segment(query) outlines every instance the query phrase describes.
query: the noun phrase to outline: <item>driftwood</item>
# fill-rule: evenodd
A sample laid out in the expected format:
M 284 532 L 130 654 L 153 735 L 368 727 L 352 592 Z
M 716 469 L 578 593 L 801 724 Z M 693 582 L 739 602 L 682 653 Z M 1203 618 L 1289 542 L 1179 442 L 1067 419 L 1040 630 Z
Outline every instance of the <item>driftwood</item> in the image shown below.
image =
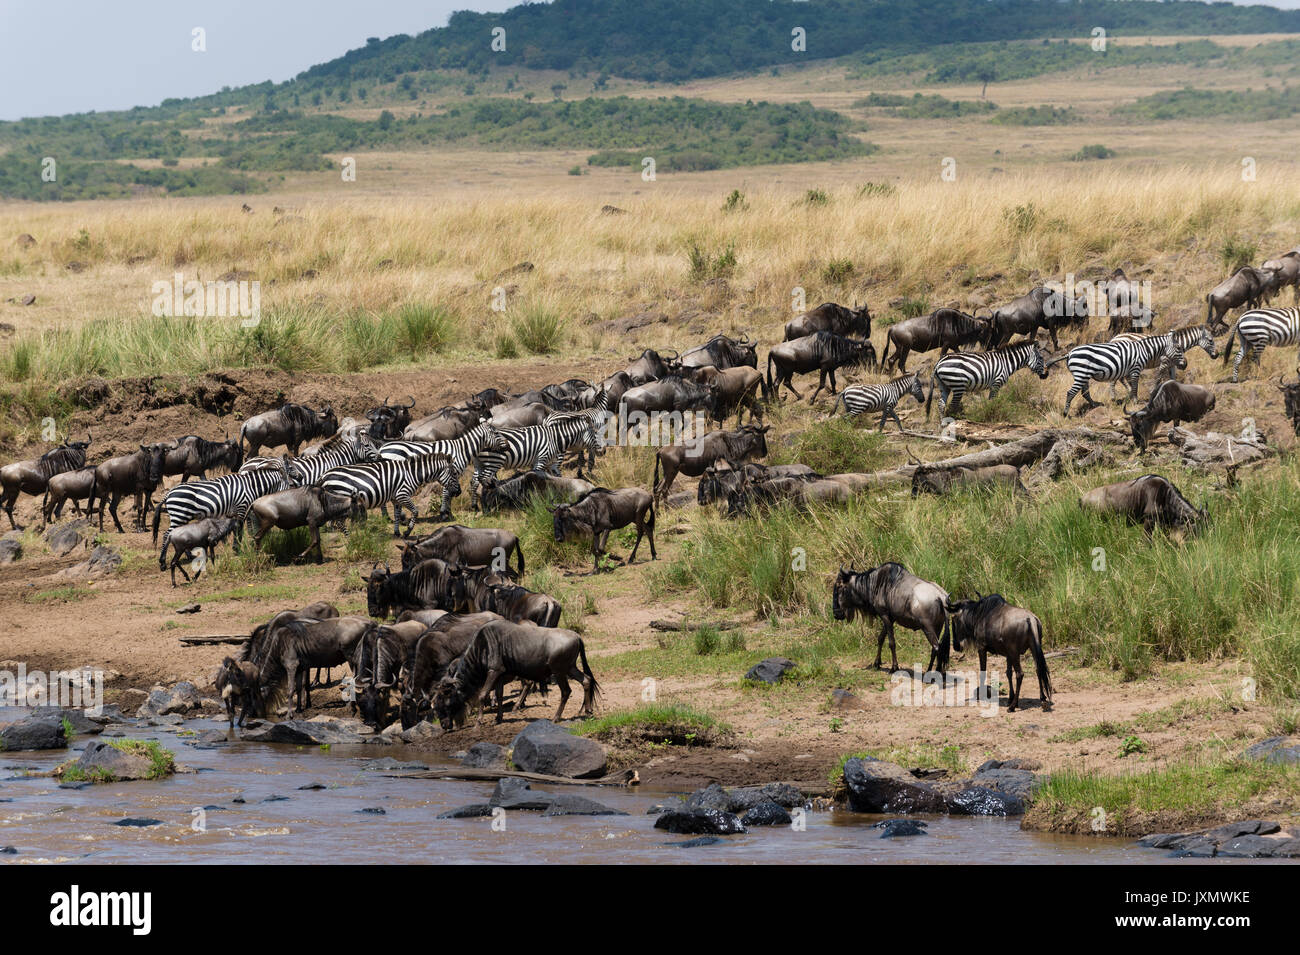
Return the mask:
M 479 781 L 489 781 L 507 778 L 519 778 L 532 782 L 581 786 L 628 786 L 640 784 L 639 775 L 635 769 L 628 769 L 606 775 L 598 779 L 579 779 L 513 770 L 476 769 L 468 768 L 447 768 L 404 773 L 382 774 L 387 778 L 422 779 L 453 779 Z
M 1127 439 L 1116 432 L 1086 428 L 1048 428 L 981 450 L 938 461 L 923 463 L 927 469 L 941 469 L 959 467 L 984 467 L 1005 464 L 1023 468 L 1035 464 L 1046 457 L 1061 442 L 1102 445 L 1123 446 Z M 907 464 L 868 475 L 874 483 L 885 484 L 909 482 L 918 465 Z M 992 436 L 981 436 L 976 440 L 990 440 Z
M 707 628 L 722 631 L 735 629 L 742 625 L 736 621 L 726 621 L 691 623 L 684 621 L 652 620 L 649 625 L 652 630 L 673 632 L 690 631 Z
M 184 646 L 192 646 L 226 644 L 239 645 L 247 642 L 250 636 L 246 635 L 229 635 L 185 636 L 179 638 L 180 643 Z
M 1252 441 L 1244 440 L 1241 436 L 1211 432 L 1201 436 L 1182 428 L 1172 428 L 1168 435 L 1170 443 L 1179 448 L 1184 466 L 1206 469 L 1215 468 L 1233 469 L 1234 473 L 1241 466 L 1262 460 L 1276 454 L 1275 450 L 1267 445 L 1261 435 Z

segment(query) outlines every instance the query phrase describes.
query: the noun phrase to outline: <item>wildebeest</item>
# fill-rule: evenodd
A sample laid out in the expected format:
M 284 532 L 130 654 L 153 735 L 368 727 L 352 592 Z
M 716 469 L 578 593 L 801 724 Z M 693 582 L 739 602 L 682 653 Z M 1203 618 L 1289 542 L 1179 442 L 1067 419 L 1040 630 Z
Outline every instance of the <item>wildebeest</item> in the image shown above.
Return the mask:
M 757 369 L 757 345 L 746 336 L 738 340 L 720 334 L 712 337 L 708 342 L 690 349 L 681 355 L 679 360 L 683 370 L 708 366 L 712 366 L 720 370 L 746 366 Z
M 315 550 L 317 563 L 323 562 L 323 552 L 320 536 L 320 527 L 328 522 L 343 521 L 353 510 L 352 498 L 332 493 L 319 486 L 314 486 L 293 488 L 259 497 L 250 507 L 249 518 L 253 525 L 254 534 L 253 547 L 258 548 L 266 534 L 272 529 L 289 530 L 304 526 L 310 529 L 312 543 L 295 559 L 300 559 Z
M 1275 290 L 1279 275 L 1274 270 L 1245 266 L 1217 285 L 1207 296 L 1207 324 L 1220 333 L 1227 324 L 1222 320 L 1230 310 L 1244 306 L 1254 309 L 1261 305 L 1264 298 Z
M 322 620 L 295 619 L 278 621 L 267 633 L 260 667 L 262 695 L 270 701 L 282 680 L 290 696 L 290 710 L 296 712 L 310 708 L 310 688 L 307 674 L 311 668 L 330 668 L 348 663 L 353 657 L 358 641 L 379 624 L 365 617 L 346 616 Z
M 1261 268 L 1275 272 L 1275 279 L 1271 284 L 1271 290 L 1267 297 L 1271 299 L 1289 285 L 1293 288 L 1293 304 L 1300 305 L 1300 252 L 1290 251 L 1263 263 Z
M 792 384 L 793 375 L 814 372 L 819 372 L 819 384 L 810 397 L 811 403 L 829 382 L 831 394 L 835 394 L 837 389 L 835 373 L 838 368 L 865 366 L 873 369 L 876 364 L 876 353 L 870 341 L 849 338 L 828 332 L 817 332 L 812 335 L 776 345 L 769 351 L 767 361 L 767 392 L 770 397 L 779 399 L 782 385 L 802 401 L 802 396 Z
M 75 470 L 62 472 L 50 477 L 42 507 L 43 524 L 48 525 L 52 518 L 58 519 L 61 515 L 65 502 L 69 500 L 73 501 L 74 513 L 81 513 L 80 501 L 87 501 L 87 509 L 93 501 L 95 485 L 95 467 L 89 466 Z
M 698 439 L 693 447 L 677 444 L 659 448 L 657 452 L 652 493 L 656 500 L 664 500 L 678 473 L 691 477 L 699 477 L 707 467 L 722 459 L 732 462 L 733 466 L 767 455 L 766 433 L 770 427 L 749 425 L 732 432 L 712 431 Z
M 1013 493 L 1027 498 L 1029 494 L 1020 479 L 1020 468 L 1009 464 L 995 465 L 980 467 L 923 465 L 916 467 L 912 477 L 912 497 L 924 493 L 942 495 L 958 487 L 989 489 L 1004 487 L 1011 489 Z
M 854 492 L 846 483 L 826 478 L 778 477 L 756 482 L 744 481 L 739 488 L 728 493 L 726 515 L 731 518 L 751 514 L 754 505 L 767 506 L 785 504 L 804 509 L 811 504 L 843 504 L 849 501 Z
M 707 386 L 676 375 L 671 376 L 631 388 L 621 397 L 620 406 L 626 415 L 637 413 L 647 414 L 651 412 L 684 412 L 702 410 L 714 415 L 715 409 L 714 395 Z
M 1278 388 L 1283 393 L 1285 412 L 1287 417 L 1292 423 L 1295 434 L 1300 437 L 1300 380 L 1291 384 L 1285 383 L 1283 379 L 1279 377 Z
M 591 716 L 600 689 L 587 661 L 583 639 L 574 631 L 501 621 L 486 625 L 480 629 L 461 658 L 454 675 L 444 677 L 437 687 L 433 709 L 445 731 L 452 729 L 467 703 L 476 698 L 482 707 L 493 688 L 497 693 L 497 723 L 503 721 L 502 685 L 511 678 L 538 682 L 553 681 L 560 687 L 560 702 L 552 722 L 560 722 L 570 693 L 569 679 L 579 680 L 585 695 L 578 715 Z
M 972 344 L 988 345 L 994 335 L 990 319 L 976 317 L 952 308 L 940 308 L 927 315 L 905 319 L 889 327 L 886 334 L 886 344 L 881 356 L 881 367 L 886 370 L 896 363 L 898 372 L 906 372 L 906 361 L 911 351 L 924 352 L 939 348 L 942 355 Z M 895 353 L 890 355 L 891 344 Z
M 562 613 L 562 605 L 549 595 L 532 591 L 516 584 L 506 583 L 494 583 L 480 589 L 471 609 L 480 612 L 485 611 L 495 613 L 508 620 L 518 623 L 527 621 L 543 627 L 557 627 Z
M 762 422 L 762 404 L 758 401 L 757 394 L 761 390 L 766 398 L 766 382 L 762 374 L 754 368 L 741 366 L 720 370 L 712 366 L 704 366 L 694 370 L 692 378 L 710 390 L 713 402 L 712 418 L 721 424 L 734 411 L 737 415 L 737 428 L 743 423 L 743 413 L 747 408 L 751 415 L 751 423 Z
M 227 656 L 222 662 L 214 681 L 216 689 L 226 708 L 230 727 L 234 729 L 236 725 L 242 726 L 249 716 L 262 716 L 265 712 L 265 704 L 261 693 L 260 670 L 255 664 Z M 237 702 L 242 704 L 240 714 L 236 722 L 235 711 Z
M 1048 332 L 1054 350 L 1059 348 L 1058 331 L 1067 326 L 1085 326 L 1088 318 L 1088 304 L 1085 295 L 1071 300 L 1067 299 L 1063 291 L 1041 286 L 992 311 L 990 347 L 1003 347 L 1015 334 L 1023 334 L 1033 339 L 1040 328 Z
M 118 504 L 126 493 L 134 496 L 136 510 L 134 522 L 137 529 L 144 530 L 147 510 L 152 507 L 152 495 L 162 481 L 163 464 L 167 449 L 165 444 L 139 445 L 139 450 L 128 455 L 111 458 L 99 464 L 95 472 L 95 495 L 99 500 L 99 529 L 103 529 L 106 505 L 119 534 L 124 532 L 117 513 Z
M 203 571 L 214 562 L 216 546 L 236 530 L 239 522 L 232 518 L 207 518 L 177 528 L 170 536 L 169 545 L 175 549 L 170 565 L 172 586 L 176 587 L 175 572 L 179 567 L 188 584 L 192 579 L 182 563 L 183 559 L 196 549 L 202 548 L 203 559 L 194 569 L 193 581 L 197 581 Z
M 653 496 L 639 488 L 625 488 L 614 490 L 596 488 L 573 504 L 563 504 L 552 507 L 554 537 L 557 542 L 563 542 L 571 532 L 590 532 L 592 536 L 593 574 L 599 572 L 599 557 L 605 552 L 608 536 L 612 530 L 635 524 L 637 536 L 627 561 L 629 565 L 634 562 L 636 553 L 643 536 L 648 536 L 652 559 L 657 559 L 654 537 L 655 516 Z
M 666 359 L 653 349 L 645 349 L 638 358 L 632 359 L 625 372 L 633 385 L 639 385 L 662 378 L 674 373 L 679 374 L 681 369 L 680 356 L 676 351 L 671 359 Z
M 409 404 L 389 405 L 387 396 L 382 405 L 367 410 L 364 416 L 371 422 L 370 435 L 376 442 L 398 438 L 404 434 L 405 430 L 411 423 L 410 409 L 414 407 L 415 399 L 411 396 Z
M 474 637 L 483 626 L 505 619 L 494 613 L 482 612 L 470 614 L 450 613 L 431 623 L 407 658 L 407 671 L 401 708 L 402 729 L 408 729 L 420 722 L 432 707 L 435 686 L 443 678 L 452 662 L 464 654 Z
M 187 435 L 176 439 L 173 446 L 167 448 L 162 471 L 164 476 L 181 475 L 181 483 L 186 483 L 191 476 L 206 480 L 208 470 L 219 468 L 236 473 L 243 464 L 243 454 L 239 441 L 229 440 L 213 442 L 196 435 Z
M 940 673 L 946 669 L 948 643 L 946 606 L 949 595 L 941 586 L 912 575 L 901 563 L 889 562 L 862 572 L 840 568 L 833 590 L 833 617 L 838 620 L 852 620 L 859 612 L 871 619 L 879 618 L 883 621 L 874 668 L 881 668 L 883 644 L 888 636 L 892 659 L 891 672 L 899 670 L 893 629 L 895 623 L 923 633 L 933 649 L 927 671 L 933 670 L 937 662 Z
M 1027 652 L 1033 656 L 1040 692 L 1041 709 L 1051 710 L 1052 692 L 1047 663 L 1043 650 L 1043 627 L 1040 619 L 1030 611 L 1010 604 L 999 594 L 981 596 L 977 593 L 975 600 L 946 602 L 953 650 L 960 651 L 972 643 L 979 654 L 981 699 L 983 695 L 988 653 L 1003 655 L 1007 660 L 1008 712 L 1014 712 L 1018 706 L 1023 678 L 1020 657 Z
M 553 410 L 549 405 L 541 401 L 536 401 L 513 407 L 499 406 L 488 420 L 494 428 L 504 429 L 530 427 L 540 425 Z
M 289 620 L 321 620 L 338 618 L 340 614 L 336 606 L 326 601 L 316 601 L 305 606 L 298 610 L 289 610 L 276 613 L 265 623 L 255 627 L 241 649 L 239 655 L 239 660 L 260 664 L 264 658 L 268 634 L 278 623 Z M 318 667 L 316 684 L 321 684 L 320 671 Z
M 338 421 L 332 409 L 327 403 L 319 412 L 301 404 L 287 403 L 278 409 L 253 416 L 245 421 L 241 427 L 239 440 L 242 448 L 244 442 L 248 442 L 247 457 L 255 457 L 262 446 L 273 447 L 284 445 L 293 455 L 297 456 L 302 443 L 312 438 L 332 436 L 338 429 Z
M 8 515 L 13 530 L 20 530 L 14 519 L 13 510 L 19 494 L 42 495 L 46 492 L 49 479 L 57 474 L 80 469 L 85 466 L 87 450 L 92 440 L 89 431 L 85 442 L 66 442 L 35 459 L 10 463 L 0 468 L 0 505 Z
M 402 567 L 406 570 L 423 560 L 436 557 L 448 562 L 464 566 L 475 565 L 489 565 L 499 572 L 508 570 L 511 554 L 516 555 L 518 560 L 517 574 L 522 575 L 525 571 L 524 557 L 518 536 L 510 531 L 487 528 L 471 528 L 460 525 L 448 525 L 421 539 L 406 545 L 402 553 Z
M 608 407 L 616 407 L 624 394 L 637 384 L 627 372 L 620 371 L 608 377 L 598 384 L 592 384 L 578 396 L 578 405 L 583 408 L 593 408 L 602 395 L 608 395 Z
M 409 679 L 409 673 L 404 674 L 409 658 L 420 638 L 428 628 L 416 620 L 389 626 L 382 625 L 366 632 L 357 643 L 350 661 L 356 706 L 362 721 L 378 730 L 387 725 L 391 691 L 398 687 L 403 678 Z
M 1208 511 L 1194 507 L 1170 481 L 1158 475 L 1148 474 L 1134 479 L 1101 486 L 1085 493 L 1080 499 L 1080 506 L 1086 510 L 1123 515 L 1129 522 L 1141 524 L 1148 535 L 1158 526 L 1170 530 L 1194 531 L 1209 519 Z
M 846 337 L 869 338 L 871 333 L 871 316 L 867 304 L 855 309 L 829 302 L 825 302 L 787 322 L 784 327 L 784 341 L 791 341 L 821 331 L 825 331 Z
M 717 501 L 726 501 L 729 494 L 740 489 L 745 482 L 761 482 L 776 478 L 821 479 L 819 475 L 809 466 L 801 464 L 766 466 L 752 461 L 736 467 L 724 459 L 704 469 L 697 488 L 697 502 L 701 507 Z
M 485 514 L 502 509 L 525 509 L 536 499 L 552 499 L 571 503 L 592 490 L 596 486 L 585 479 L 560 477 L 541 472 L 527 471 L 502 482 L 495 478 L 485 478 L 481 486 L 481 505 Z
M 1128 412 L 1126 401 L 1124 412 L 1129 421 L 1135 446 L 1140 452 L 1144 452 L 1157 423 L 1168 422 L 1176 426 L 1183 421 L 1196 421 L 1215 408 L 1216 398 L 1214 392 L 1208 387 L 1168 380 L 1159 385 L 1145 406 L 1132 413 Z
M 433 608 L 454 611 L 461 607 L 465 598 L 462 568 L 435 557 L 421 562 L 406 570 L 392 573 L 386 565 L 374 565 L 367 580 L 367 605 L 371 617 L 382 619 L 408 609 L 415 610 Z
M 406 440 L 438 441 L 455 439 L 462 436 L 488 416 L 487 410 L 478 405 L 468 408 L 445 408 L 408 425 L 403 431 L 401 437 Z

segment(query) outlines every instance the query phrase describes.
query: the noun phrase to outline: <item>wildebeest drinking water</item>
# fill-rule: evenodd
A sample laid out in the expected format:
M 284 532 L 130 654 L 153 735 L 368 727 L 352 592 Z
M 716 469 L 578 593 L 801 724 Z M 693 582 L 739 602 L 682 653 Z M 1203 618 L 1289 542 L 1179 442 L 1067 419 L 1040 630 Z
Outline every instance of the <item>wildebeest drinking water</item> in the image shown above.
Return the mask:
M 912 575 L 901 563 L 889 562 L 862 572 L 841 567 L 833 588 L 833 617 L 838 620 L 852 620 L 858 613 L 883 620 L 874 667 L 880 668 L 884 641 L 888 637 L 892 657 L 891 672 L 899 670 L 893 629 L 895 623 L 922 632 L 932 647 L 927 672 L 937 665 L 941 673 L 947 668 L 948 640 L 946 631 L 948 594 L 941 586 Z
M 599 557 L 605 550 L 610 531 L 635 523 L 637 536 L 627 562 L 632 564 L 643 535 L 647 535 L 653 560 L 657 559 L 654 537 L 655 512 L 653 496 L 639 488 L 626 488 L 615 490 L 597 488 L 573 504 L 556 505 L 552 509 L 555 541 L 563 542 L 569 534 L 580 531 L 592 533 L 593 574 L 599 572 Z
M 1043 627 L 1040 619 L 1028 610 L 1007 603 L 999 593 L 981 597 L 977 592 L 975 600 L 946 602 L 953 650 L 961 652 L 969 643 L 978 650 L 980 669 L 980 690 L 984 688 L 988 653 L 1002 655 L 1007 659 L 1008 713 L 1017 710 L 1023 678 L 1020 657 L 1027 652 L 1033 656 L 1040 689 L 1040 699 L 1043 710 L 1051 709 L 1052 691 L 1047 663 L 1043 650 Z
M 89 431 L 85 442 L 67 442 L 47 452 L 37 459 L 16 462 L 0 467 L 0 505 L 9 517 L 12 529 L 20 530 L 14 519 L 13 510 L 19 494 L 40 495 L 46 492 L 50 478 L 64 472 L 78 470 L 85 466 L 87 450 L 92 440 Z
M 265 703 L 261 692 L 260 673 L 258 666 L 250 662 L 227 657 L 223 661 L 214 680 L 215 687 L 226 708 L 230 727 L 234 729 L 236 725 L 242 726 L 249 716 L 260 717 L 266 713 Z M 235 713 L 236 704 L 241 704 L 240 714 L 236 722 Z

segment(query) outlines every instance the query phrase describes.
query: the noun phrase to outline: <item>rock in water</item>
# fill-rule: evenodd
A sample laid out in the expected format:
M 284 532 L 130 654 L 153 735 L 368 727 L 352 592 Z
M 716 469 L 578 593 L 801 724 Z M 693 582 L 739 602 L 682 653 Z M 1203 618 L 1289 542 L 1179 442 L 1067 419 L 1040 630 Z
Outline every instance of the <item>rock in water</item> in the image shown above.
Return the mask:
M 497 782 L 495 789 L 489 800 L 490 805 L 507 809 L 541 811 L 546 810 L 556 798 L 548 794 L 534 793 L 528 781 L 515 777 L 505 777 Z
M 480 742 L 472 745 L 461 762 L 461 766 L 466 768 L 487 769 L 505 769 L 507 761 L 505 749 L 499 745 L 486 742 Z
M 572 778 L 598 778 L 607 773 L 607 760 L 604 748 L 598 741 L 576 736 L 546 719 L 539 719 L 530 724 L 515 737 L 511 745 L 513 762 L 520 770 L 547 775 L 554 775 Z
M 655 828 L 678 834 L 703 834 L 726 835 L 743 833 L 747 830 L 741 822 L 734 814 L 716 809 L 698 808 L 688 808 L 663 813 L 656 818 Z
M 1266 739 L 1247 748 L 1243 754 L 1245 758 L 1262 760 L 1272 763 L 1294 764 L 1300 762 L 1300 740 L 1291 737 L 1277 736 Z
M 782 807 L 776 803 L 769 800 L 761 803 L 748 810 L 740 820 L 741 824 L 746 827 L 761 826 L 790 825 L 793 821 L 791 815 Z
M 912 776 L 908 771 L 894 764 L 870 758 L 855 758 L 846 761 L 844 768 L 844 781 L 848 791 L 848 807 L 851 811 L 867 813 L 943 813 L 948 807 L 941 793 Z
M 59 715 L 40 715 L 26 718 L 3 726 L 0 730 L 0 750 L 12 751 L 60 749 L 66 747 L 68 743 L 63 725 Z
M 949 797 L 948 811 L 955 815 L 1008 816 L 1023 815 L 1025 811 L 1025 804 L 1017 796 L 978 786 L 973 786 L 961 790 Z
M 439 813 L 436 818 L 444 819 L 473 818 L 491 816 L 495 807 L 490 804 L 473 804 Z
M 628 815 L 625 812 L 611 808 L 581 796 L 572 794 L 561 794 L 553 799 L 542 815 L 546 816 L 579 815 L 594 816 L 617 815 Z
M 905 819 L 891 819 L 873 825 L 872 829 L 882 829 L 881 838 L 890 838 L 927 835 L 926 829 L 927 823 L 919 820 Z

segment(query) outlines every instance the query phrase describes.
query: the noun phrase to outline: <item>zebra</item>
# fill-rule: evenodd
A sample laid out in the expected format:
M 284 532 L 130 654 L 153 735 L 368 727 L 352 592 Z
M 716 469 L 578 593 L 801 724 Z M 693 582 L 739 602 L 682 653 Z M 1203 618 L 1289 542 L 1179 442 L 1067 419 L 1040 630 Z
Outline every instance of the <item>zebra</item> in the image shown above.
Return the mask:
M 879 431 L 884 432 L 887 418 L 892 418 L 902 433 L 902 426 L 896 412 L 896 403 L 905 396 L 910 395 L 916 399 L 918 404 L 923 404 L 925 399 L 924 390 L 918 375 L 914 372 L 897 377 L 884 384 L 854 385 L 845 388 L 837 398 L 831 409 L 832 415 L 842 402 L 850 419 L 867 412 L 882 411 Z
M 403 509 L 411 514 L 404 537 L 409 537 L 414 527 L 418 511 L 411 496 L 421 486 L 436 481 L 443 486 L 443 507 L 439 520 L 450 520 L 449 500 L 460 493 L 459 472 L 451 458 L 444 454 L 429 454 L 401 461 L 385 460 L 343 466 L 329 471 L 318 483 L 325 491 L 352 499 L 354 508 L 371 509 L 392 502 L 394 506 L 394 536 L 398 536 Z
M 926 415 L 928 420 L 936 382 L 940 390 L 940 415 L 942 419 L 950 394 L 954 414 L 960 409 L 960 402 L 966 391 L 988 386 L 990 399 L 994 398 L 1010 376 L 1020 368 L 1029 368 L 1043 379 L 1047 378 L 1047 368 L 1043 354 L 1037 342 L 1028 341 L 983 352 L 969 353 L 953 353 L 941 358 L 934 368 L 926 401 Z
M 1153 360 L 1158 358 L 1163 368 L 1186 368 L 1186 356 L 1171 332 L 1160 335 L 1125 337 L 1121 336 L 1108 342 L 1075 346 L 1065 355 L 1050 361 L 1049 366 L 1064 360 L 1073 377 L 1073 383 L 1067 394 L 1063 413 L 1068 419 L 1070 406 L 1075 397 L 1081 392 L 1087 404 L 1083 413 L 1101 405 L 1090 396 L 1089 385 L 1092 380 L 1114 382 L 1127 380 L 1131 399 L 1137 400 L 1139 374 Z
M 159 559 L 160 570 L 165 570 L 171 530 L 202 518 L 228 516 L 237 518 L 241 528 L 249 508 L 258 497 L 288 489 L 291 485 L 288 472 L 282 460 L 278 467 L 268 467 L 225 475 L 217 479 L 195 481 L 175 486 L 155 505 L 152 526 L 153 543 L 157 543 L 162 510 L 167 510 L 169 525 L 163 536 Z
M 292 483 L 302 487 L 316 484 L 329 470 L 346 465 L 376 460 L 379 455 L 373 440 L 367 431 L 360 431 L 349 434 L 341 431 L 321 446 L 317 452 L 288 461 L 286 465 Z
M 465 434 L 456 438 L 433 441 L 407 440 L 396 440 L 385 442 L 378 448 L 379 460 L 406 461 L 432 454 L 446 455 L 450 460 L 457 476 L 462 475 L 473 459 L 485 445 L 494 441 L 497 433 L 497 428 L 485 419 Z M 439 515 L 449 519 L 450 496 L 444 483 Z M 386 508 L 381 507 L 386 517 Z
M 1231 381 L 1237 383 L 1240 364 L 1249 352 L 1252 361 L 1259 365 L 1264 347 L 1272 346 L 1278 347 L 1300 344 L 1300 307 L 1252 309 L 1241 315 L 1228 337 L 1224 352 L 1224 363 L 1226 364 L 1232 351 L 1234 337 L 1240 337 L 1239 349 L 1234 359 Z
M 543 424 L 522 428 L 497 430 L 493 443 L 484 445 L 475 457 L 475 468 L 470 487 L 470 507 L 476 507 L 478 489 L 484 478 L 495 478 L 502 468 L 528 469 L 539 472 L 556 471 L 562 455 L 551 428 Z
M 1172 330 L 1169 334 L 1181 352 L 1186 353 L 1197 347 L 1202 348 L 1211 359 L 1218 358 L 1218 351 L 1209 325 L 1200 324 Z M 1167 360 L 1160 355 L 1153 355 L 1144 366 L 1149 369 L 1159 365 L 1161 369 L 1160 374 L 1167 376 L 1171 380 L 1175 378 L 1177 369 L 1174 363 Z M 1111 342 L 1120 339 L 1141 339 L 1147 337 L 1139 333 L 1125 332 L 1113 336 Z M 1111 382 L 1111 399 L 1116 401 L 1117 389 L 1117 382 Z
M 583 452 L 587 455 L 589 469 L 594 469 L 597 450 L 603 446 L 601 432 L 612 413 L 609 407 L 613 394 L 602 387 L 592 407 L 574 412 L 553 412 L 542 421 L 543 426 L 550 429 L 556 446 L 560 452 L 560 457 L 576 447 L 581 446 L 578 457 L 578 477 L 582 476 L 582 464 Z M 557 475 L 561 462 L 558 458 L 554 464 Z

